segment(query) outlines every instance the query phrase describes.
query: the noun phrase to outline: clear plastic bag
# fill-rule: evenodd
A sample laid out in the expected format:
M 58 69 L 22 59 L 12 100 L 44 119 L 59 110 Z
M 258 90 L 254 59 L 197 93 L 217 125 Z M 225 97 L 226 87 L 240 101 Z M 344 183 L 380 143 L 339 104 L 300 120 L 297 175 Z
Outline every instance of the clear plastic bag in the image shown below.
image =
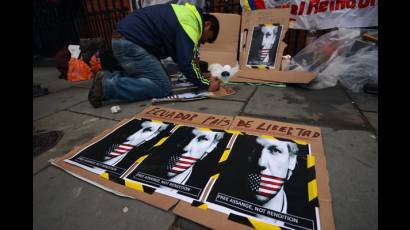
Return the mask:
M 327 87 L 336 85 L 338 80 L 339 80 L 342 85 L 354 92 L 360 92 L 365 84 L 370 82 L 373 83 L 378 83 L 378 49 L 366 48 L 362 48 L 357 52 L 353 55 L 348 57 L 343 56 L 339 56 L 332 60 L 329 64 L 319 75 L 317 80 L 312 83 L 311 88 L 316 89 L 326 88 Z
M 377 82 L 378 74 L 378 51 L 377 47 L 374 43 L 361 41 L 361 29 L 339 29 L 325 34 L 307 46 L 294 56 L 287 68 L 288 71 L 306 71 L 318 73 L 318 77 L 309 85 L 309 88 L 316 89 L 320 89 L 335 86 L 339 80 L 346 88 L 358 93 L 367 82 Z

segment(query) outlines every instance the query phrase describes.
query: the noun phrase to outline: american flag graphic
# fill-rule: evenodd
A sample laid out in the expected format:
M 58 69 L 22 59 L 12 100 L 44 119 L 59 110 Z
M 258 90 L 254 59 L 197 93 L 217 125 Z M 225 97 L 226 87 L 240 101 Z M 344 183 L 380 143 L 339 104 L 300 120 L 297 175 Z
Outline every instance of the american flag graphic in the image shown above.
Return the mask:
M 270 50 L 268 49 L 262 49 L 260 52 L 260 60 L 263 61 L 268 55 Z
M 260 195 L 267 197 L 271 197 L 277 193 L 280 189 L 284 183 L 284 178 L 276 177 L 270 175 L 260 174 L 250 174 L 248 177 L 249 184 L 251 191 L 253 191 Z
M 111 159 L 115 157 L 117 157 L 128 152 L 133 148 L 136 147 L 133 145 L 124 143 L 122 144 L 117 145 L 114 149 L 109 151 L 108 155 Z
M 180 157 L 176 156 L 172 156 L 169 162 L 168 166 L 168 170 L 171 172 L 179 174 L 180 173 L 184 171 L 193 165 L 198 159 L 198 158 L 191 157 L 186 155 L 187 154 L 182 154 Z

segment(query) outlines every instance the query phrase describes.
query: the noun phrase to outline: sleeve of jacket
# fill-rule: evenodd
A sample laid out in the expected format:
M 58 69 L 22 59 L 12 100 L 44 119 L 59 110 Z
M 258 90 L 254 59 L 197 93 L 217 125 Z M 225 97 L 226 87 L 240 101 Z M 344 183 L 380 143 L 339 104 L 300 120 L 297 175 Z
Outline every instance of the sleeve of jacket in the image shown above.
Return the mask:
M 179 67 L 181 71 L 191 82 L 197 86 L 202 89 L 209 89 L 209 81 L 205 78 L 201 72 L 196 60 L 199 54 L 198 49 L 182 28 L 179 28 L 176 34 L 176 55 L 175 60 Z

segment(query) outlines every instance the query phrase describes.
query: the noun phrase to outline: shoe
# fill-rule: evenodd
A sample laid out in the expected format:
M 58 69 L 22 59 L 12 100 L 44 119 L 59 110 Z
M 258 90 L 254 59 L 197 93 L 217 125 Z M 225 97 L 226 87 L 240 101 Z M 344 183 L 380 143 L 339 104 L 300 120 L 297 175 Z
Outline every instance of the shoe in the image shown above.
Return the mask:
M 102 80 L 104 76 L 104 72 L 102 71 L 98 71 L 100 72 L 97 72 L 93 79 L 92 85 L 89 92 L 88 96 L 88 100 L 93 107 L 96 108 L 101 107 L 102 105 L 103 98 L 102 85 Z

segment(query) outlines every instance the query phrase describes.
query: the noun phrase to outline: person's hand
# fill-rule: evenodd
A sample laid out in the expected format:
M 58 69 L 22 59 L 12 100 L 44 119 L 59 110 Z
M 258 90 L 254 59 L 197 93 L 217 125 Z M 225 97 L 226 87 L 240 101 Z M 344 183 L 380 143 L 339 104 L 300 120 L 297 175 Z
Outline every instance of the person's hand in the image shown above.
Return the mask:
M 236 93 L 236 91 L 231 88 L 233 87 L 228 86 L 223 84 L 223 85 L 220 86 L 220 90 L 222 91 L 223 90 L 226 95 L 231 95 Z
M 209 86 L 208 91 L 210 92 L 214 92 L 219 90 L 221 83 L 221 81 L 216 77 L 211 76 L 208 78 L 209 82 Z
M 212 76 L 210 72 L 205 72 L 207 73 L 203 73 L 203 75 L 207 80 L 211 80 L 210 79 Z

